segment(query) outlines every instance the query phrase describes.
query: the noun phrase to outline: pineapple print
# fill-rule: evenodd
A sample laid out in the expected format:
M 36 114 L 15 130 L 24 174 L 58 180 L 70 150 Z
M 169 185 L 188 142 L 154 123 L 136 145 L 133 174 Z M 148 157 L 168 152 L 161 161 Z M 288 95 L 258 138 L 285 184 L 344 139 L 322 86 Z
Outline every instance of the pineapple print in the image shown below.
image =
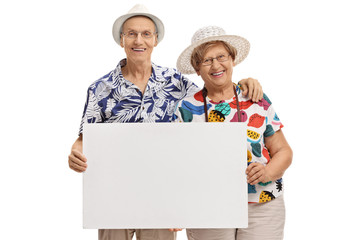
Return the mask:
M 218 103 L 215 107 L 215 110 L 221 112 L 224 116 L 228 116 L 230 114 L 231 110 L 231 108 L 229 104 L 224 102 L 219 104 Z
M 262 191 L 259 198 L 259 202 L 262 203 L 268 202 L 276 198 L 275 197 L 272 193 L 273 192 L 263 191 Z
M 211 110 L 211 111 L 208 117 L 208 121 L 211 122 L 224 122 L 225 118 L 225 116 L 220 112 L 216 110 Z

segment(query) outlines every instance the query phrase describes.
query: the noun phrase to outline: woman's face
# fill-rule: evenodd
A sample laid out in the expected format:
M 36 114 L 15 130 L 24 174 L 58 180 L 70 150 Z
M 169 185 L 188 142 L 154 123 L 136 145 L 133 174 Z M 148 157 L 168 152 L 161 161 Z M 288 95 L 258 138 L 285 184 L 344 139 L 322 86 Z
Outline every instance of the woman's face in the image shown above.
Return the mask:
M 228 86 L 230 84 L 232 84 L 232 76 L 234 64 L 231 56 L 229 56 L 227 61 L 221 62 L 220 63 L 217 59 L 213 59 L 213 63 L 210 65 L 204 66 L 201 62 L 199 66 L 199 71 L 196 73 L 201 76 L 207 88 L 215 88 L 215 89 Z M 222 43 L 216 43 L 216 44 L 208 48 L 204 55 L 203 61 L 207 59 L 210 59 L 218 57 L 222 55 L 228 56 L 229 52 L 226 49 Z
M 157 44 L 157 38 L 156 34 L 150 38 L 144 38 L 141 34 L 137 34 L 136 38 L 130 38 L 122 34 L 120 44 L 124 49 L 128 60 L 139 63 L 147 61 L 151 61 L 151 54 L 153 49 Z M 130 32 L 143 33 L 147 32 L 154 33 L 156 28 L 152 20 L 146 17 L 140 16 L 136 16 L 138 17 L 133 17 L 129 19 L 124 23 L 122 32 L 126 34 Z

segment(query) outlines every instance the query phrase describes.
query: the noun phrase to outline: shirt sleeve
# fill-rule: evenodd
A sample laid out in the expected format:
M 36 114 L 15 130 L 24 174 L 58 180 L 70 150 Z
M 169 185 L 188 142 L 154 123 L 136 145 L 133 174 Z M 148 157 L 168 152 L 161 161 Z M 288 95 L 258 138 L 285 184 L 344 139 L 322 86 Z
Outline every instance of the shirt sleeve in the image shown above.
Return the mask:
M 98 100 L 95 94 L 95 89 L 93 85 L 88 88 L 86 101 L 80 126 L 79 135 L 82 134 L 83 130 L 83 125 L 86 123 L 98 123 L 103 122 L 103 118 L 101 112 L 101 108 L 98 103 Z
M 283 126 L 283 125 L 280 120 L 274 109 L 273 105 L 270 100 L 267 96 L 268 95 L 264 94 L 264 105 L 269 105 L 268 110 L 267 108 L 266 125 L 266 129 L 264 133 L 264 137 L 269 137 L 273 135 L 276 131 L 280 130 Z
M 181 76 L 181 82 L 182 82 L 185 89 L 186 93 L 184 96 L 184 98 L 188 96 L 191 96 L 198 92 L 200 89 L 195 83 L 190 80 L 185 76 L 182 73 Z

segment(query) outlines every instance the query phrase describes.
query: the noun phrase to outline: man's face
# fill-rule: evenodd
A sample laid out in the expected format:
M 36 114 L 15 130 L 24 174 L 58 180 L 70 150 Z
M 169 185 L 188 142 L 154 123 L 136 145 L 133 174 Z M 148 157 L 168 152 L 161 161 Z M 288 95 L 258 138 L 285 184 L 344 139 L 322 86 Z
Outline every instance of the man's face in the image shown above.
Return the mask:
M 141 16 L 137 16 L 129 19 L 124 23 L 122 31 L 125 34 L 121 34 L 120 46 L 124 48 L 128 60 L 139 63 L 150 61 L 151 63 L 151 54 L 153 49 L 157 44 L 157 35 L 153 33 L 155 33 L 156 29 L 153 21 L 146 17 Z M 153 35 L 149 38 L 143 37 L 141 33 L 145 33 L 147 32 Z M 130 38 L 129 33 L 134 34 L 135 32 L 135 38 Z M 136 33 L 140 33 L 140 34 L 136 35 Z

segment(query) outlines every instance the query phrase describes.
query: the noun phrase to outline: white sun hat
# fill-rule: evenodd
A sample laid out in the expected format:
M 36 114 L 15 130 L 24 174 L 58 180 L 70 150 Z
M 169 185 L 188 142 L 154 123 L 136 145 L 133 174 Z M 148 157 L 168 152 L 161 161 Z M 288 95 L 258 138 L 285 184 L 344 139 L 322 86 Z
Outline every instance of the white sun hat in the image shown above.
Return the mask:
M 145 6 L 141 4 L 136 4 L 132 9 L 131 8 L 127 14 L 123 15 L 116 19 L 113 25 L 113 30 L 112 30 L 114 41 L 120 45 L 120 33 L 121 33 L 124 22 L 128 19 L 135 16 L 145 16 L 149 18 L 154 22 L 158 36 L 157 41 L 159 42 L 158 43 L 163 39 L 164 35 L 164 26 L 161 20 L 157 17 L 149 12 L 149 11 Z
M 191 66 L 191 57 L 193 50 L 202 44 L 207 42 L 214 41 L 222 41 L 226 42 L 237 49 L 237 53 L 235 57 L 234 64 L 237 65 L 246 58 L 249 52 L 250 47 L 250 43 L 244 38 L 239 36 L 233 35 L 226 35 L 225 31 L 221 28 L 216 26 L 209 26 L 200 29 L 194 33 L 191 41 L 191 45 L 184 50 L 180 55 L 177 60 L 177 68 L 181 73 L 186 74 L 191 74 L 196 73 L 195 69 Z

